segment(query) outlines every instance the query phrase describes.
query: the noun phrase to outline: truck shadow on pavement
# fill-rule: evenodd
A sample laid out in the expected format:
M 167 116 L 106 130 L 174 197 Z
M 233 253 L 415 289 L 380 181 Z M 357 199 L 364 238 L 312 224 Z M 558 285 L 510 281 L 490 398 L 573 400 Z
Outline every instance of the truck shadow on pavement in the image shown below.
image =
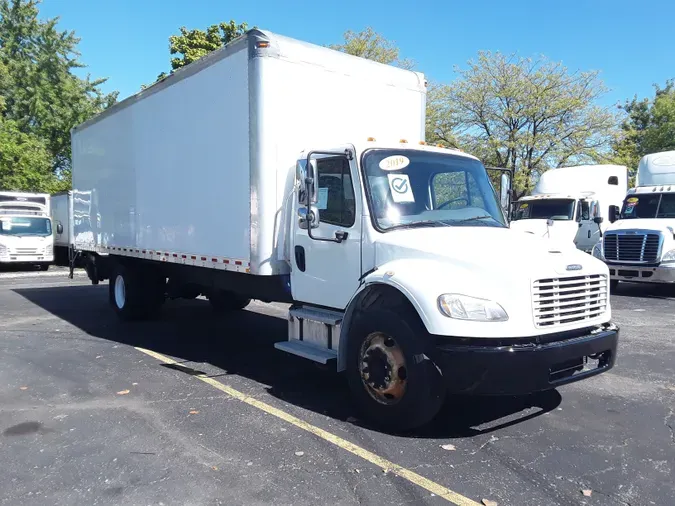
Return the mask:
M 289 356 L 275 349 L 272 343 L 286 339 L 287 319 L 257 311 L 244 311 L 223 315 L 214 314 L 209 303 L 203 300 L 185 301 L 168 301 L 160 318 L 151 322 L 121 323 L 108 305 L 108 286 L 76 286 L 14 289 L 15 293 L 89 335 L 116 343 L 149 349 L 176 359 L 178 366 L 163 366 L 187 374 L 201 370 L 225 383 L 229 375 L 244 377 L 257 383 L 272 396 L 288 403 L 343 421 L 358 418 L 343 377 L 297 357 Z M 442 411 L 431 424 L 414 432 L 411 436 L 427 438 L 461 438 L 484 434 L 516 424 L 554 410 L 561 402 L 561 395 L 555 390 L 540 394 L 522 397 L 483 398 L 479 397 L 449 397 Z M 214 373 L 211 366 L 221 370 Z M 256 306 L 264 311 L 267 306 Z

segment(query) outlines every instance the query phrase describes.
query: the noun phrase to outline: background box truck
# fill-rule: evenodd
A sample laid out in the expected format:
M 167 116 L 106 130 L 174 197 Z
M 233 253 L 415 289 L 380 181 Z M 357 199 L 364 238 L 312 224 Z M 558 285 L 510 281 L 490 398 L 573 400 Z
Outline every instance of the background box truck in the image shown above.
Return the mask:
M 48 270 L 50 264 L 53 260 L 53 248 L 52 229 L 50 215 L 50 195 L 43 193 L 16 192 L 0 191 L 0 265 L 36 265 L 42 270 Z
M 515 394 L 545 390 L 606 371 L 614 365 L 619 330 L 611 322 L 606 265 L 574 248 L 552 248 L 548 241 L 510 231 L 484 166 L 476 158 L 458 151 L 427 147 L 423 142 L 426 86 L 421 74 L 380 64 L 266 32 L 255 30 L 103 113 L 72 131 L 74 191 L 90 193 L 90 228 L 75 233 L 75 246 L 86 256 L 90 275 L 95 282 L 109 279 L 109 301 L 122 320 L 154 316 L 166 298 L 206 296 L 219 311 L 243 309 L 251 298 L 290 303 L 287 340 L 275 344 L 278 349 L 344 371 L 359 408 L 373 422 L 398 429 L 418 426 L 433 418 L 448 391 L 481 394 Z
M 552 169 L 542 174 L 531 195 L 521 198 L 515 205 L 511 223 L 511 229 L 529 232 L 536 235 L 563 241 L 572 241 L 580 250 L 590 253 L 609 224 L 609 214 L 611 206 L 620 206 L 628 190 L 628 171 L 625 166 L 611 165 L 587 165 Z
M 619 207 L 614 208 L 610 216 L 611 225 L 607 228 L 603 240 L 595 245 L 593 255 L 604 260 L 609 266 L 612 286 L 616 287 L 619 281 L 625 281 L 649 283 L 675 283 L 675 150 L 643 156 L 639 164 L 636 179 L 636 187 L 628 191 L 619 212 Z

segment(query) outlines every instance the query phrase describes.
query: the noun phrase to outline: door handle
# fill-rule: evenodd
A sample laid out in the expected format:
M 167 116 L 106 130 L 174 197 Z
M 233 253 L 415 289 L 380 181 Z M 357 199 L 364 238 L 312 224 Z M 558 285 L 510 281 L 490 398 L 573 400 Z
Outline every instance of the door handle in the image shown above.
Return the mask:
M 588 237 L 590 240 L 591 236 L 591 232 L 589 228 L 588 233 Z

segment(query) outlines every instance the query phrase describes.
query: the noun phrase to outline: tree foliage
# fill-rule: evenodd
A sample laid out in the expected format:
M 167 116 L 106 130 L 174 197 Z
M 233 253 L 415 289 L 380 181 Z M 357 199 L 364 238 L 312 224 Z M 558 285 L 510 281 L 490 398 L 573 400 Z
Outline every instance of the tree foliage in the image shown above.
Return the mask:
M 209 26 L 205 30 L 195 29 L 179 28 L 180 35 L 173 35 L 169 37 L 169 50 L 171 55 L 178 55 L 171 58 L 170 62 L 171 68 L 171 73 L 193 62 L 222 47 L 247 32 L 249 28 L 247 23 L 237 24 L 233 19 L 231 21 Z M 168 76 L 167 72 L 161 72 L 156 81 L 163 79 Z
M 18 190 L 27 190 L 64 187 L 70 186 L 70 129 L 114 103 L 118 94 L 104 94 L 100 89 L 103 79 L 78 78 L 73 72 L 83 67 L 77 51 L 79 40 L 72 31 L 62 31 L 57 28 L 58 19 L 39 20 L 39 0 L 0 0 L 0 98 L 3 133 L 2 138 L 4 153 L 0 161 L 0 186 Z M 32 155 L 27 151 L 34 150 Z
M 675 150 L 675 80 L 669 80 L 663 88 L 656 85 L 654 98 L 639 100 L 635 97 L 631 100 L 627 100 L 621 108 L 628 114 L 621 126 L 623 137 L 615 146 L 615 153 L 618 160 L 622 163 L 635 170 L 641 157 L 647 154 L 664 151 Z
M 570 72 L 562 64 L 540 59 L 534 60 L 504 55 L 500 53 L 480 52 L 477 59 L 470 61 L 467 69 L 455 69 L 460 78 L 436 91 L 439 110 L 427 129 L 435 137 L 451 145 L 465 149 L 483 160 L 485 164 L 514 170 L 514 188 L 522 195 L 531 189 L 539 175 L 550 168 L 587 162 L 597 162 L 611 156 L 611 145 L 615 138 L 617 119 L 613 113 L 596 105 L 596 100 L 607 91 L 594 72 Z
M 411 60 L 401 58 L 399 49 L 395 42 L 385 38 L 380 34 L 374 31 L 370 26 L 359 32 L 346 31 L 343 36 L 344 40 L 342 44 L 335 44 L 328 46 L 332 49 L 385 64 L 392 65 L 407 69 L 412 69 L 415 63 Z

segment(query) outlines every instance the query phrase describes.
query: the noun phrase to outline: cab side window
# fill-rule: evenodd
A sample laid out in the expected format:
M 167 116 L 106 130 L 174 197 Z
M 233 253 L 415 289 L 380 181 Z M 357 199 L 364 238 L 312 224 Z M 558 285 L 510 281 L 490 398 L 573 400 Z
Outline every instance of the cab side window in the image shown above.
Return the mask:
M 588 220 L 590 219 L 590 207 L 589 202 L 585 201 L 580 201 L 578 208 L 577 215 L 577 221 Z
M 344 157 L 337 157 L 333 158 L 324 158 L 317 160 L 318 185 L 318 204 L 320 222 L 339 226 L 350 227 L 355 224 L 355 196 L 350 171 L 349 161 Z

